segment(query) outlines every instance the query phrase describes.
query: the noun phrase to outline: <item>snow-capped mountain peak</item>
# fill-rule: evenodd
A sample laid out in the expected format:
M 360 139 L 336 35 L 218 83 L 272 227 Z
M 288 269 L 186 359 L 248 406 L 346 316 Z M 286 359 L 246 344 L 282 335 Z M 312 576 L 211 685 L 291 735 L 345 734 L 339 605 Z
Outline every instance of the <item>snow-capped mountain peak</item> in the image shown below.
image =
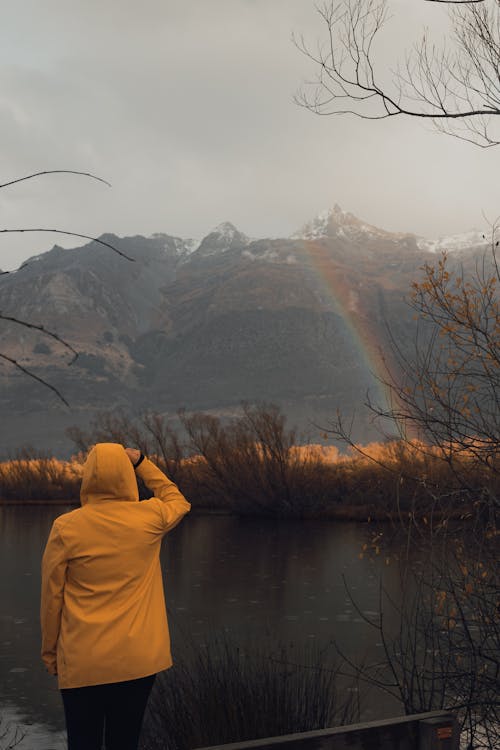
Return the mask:
M 491 243 L 491 238 L 479 230 L 475 229 L 463 233 L 444 236 L 434 239 L 429 239 L 408 233 L 389 232 L 385 230 L 364 222 L 351 213 L 345 211 L 336 203 L 333 208 L 322 211 L 313 219 L 307 223 L 298 231 L 292 235 L 290 239 L 317 240 L 322 238 L 337 239 L 346 239 L 356 242 L 361 242 L 381 240 L 392 242 L 398 242 L 405 241 L 411 245 L 415 243 L 419 249 L 432 253 L 440 253 L 444 251 L 455 252 L 485 246 Z
M 196 251 L 199 254 L 205 256 L 219 254 L 235 248 L 247 245 L 251 240 L 231 223 L 226 221 L 219 224 L 207 235 L 203 238 Z
M 353 214 L 342 209 L 339 205 L 335 204 L 332 208 L 322 211 L 313 219 L 305 224 L 302 228 L 292 235 L 291 239 L 315 240 L 325 237 L 332 238 L 336 237 L 354 240 L 363 237 L 371 236 L 375 238 L 403 238 L 408 234 L 394 234 L 369 224 L 361 220 Z
M 217 234 L 221 237 L 229 241 L 232 241 L 236 235 L 241 234 L 237 229 L 231 222 L 225 221 L 216 226 L 212 231 L 212 234 Z
M 291 235 L 291 239 L 319 239 L 317 238 L 328 236 L 329 232 L 329 227 L 332 220 L 342 220 L 348 216 L 336 203 L 333 208 L 323 210 L 315 217 L 304 225 L 303 227 Z

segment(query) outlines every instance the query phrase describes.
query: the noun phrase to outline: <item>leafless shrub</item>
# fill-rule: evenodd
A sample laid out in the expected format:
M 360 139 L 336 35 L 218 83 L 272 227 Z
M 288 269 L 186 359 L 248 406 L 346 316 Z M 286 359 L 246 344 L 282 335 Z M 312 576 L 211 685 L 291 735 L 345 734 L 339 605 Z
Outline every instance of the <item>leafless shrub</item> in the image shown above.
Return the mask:
M 200 646 L 187 636 L 176 640 L 179 646 L 174 667 L 158 677 L 149 704 L 142 735 L 141 750 L 187 750 L 194 747 L 208 746 L 352 723 L 360 716 L 355 693 L 339 689 L 338 667 L 325 659 L 326 649 L 315 647 L 302 650 L 294 648 L 293 644 L 277 645 L 265 640 L 241 643 L 224 632 L 213 632 L 206 635 L 204 645 Z

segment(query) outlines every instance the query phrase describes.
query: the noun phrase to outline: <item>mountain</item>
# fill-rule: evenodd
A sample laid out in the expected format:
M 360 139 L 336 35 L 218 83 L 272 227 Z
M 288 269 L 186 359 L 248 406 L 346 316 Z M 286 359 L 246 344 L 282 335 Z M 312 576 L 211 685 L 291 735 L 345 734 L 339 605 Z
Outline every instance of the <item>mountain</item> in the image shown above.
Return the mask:
M 336 203 L 333 208 L 321 212 L 313 219 L 305 224 L 302 228 L 292 235 L 292 239 L 315 240 L 327 238 L 331 239 L 348 238 L 361 244 L 372 242 L 383 241 L 406 244 L 413 247 L 415 243 L 419 249 L 433 253 L 465 251 L 473 249 L 483 248 L 489 244 L 488 238 L 480 231 L 475 229 L 465 233 L 448 235 L 433 239 L 420 237 L 410 233 L 392 233 L 369 224 L 361 220 L 351 213 L 342 210 Z
M 320 212 L 315 218 L 304 225 L 301 230 L 292 235 L 292 239 L 316 240 L 324 238 L 333 239 L 341 238 L 364 243 L 374 241 L 382 241 L 398 243 L 402 241 L 410 240 L 413 236 L 406 233 L 402 234 L 391 233 L 366 223 L 351 213 L 343 211 L 339 205 L 335 203 L 334 208 Z
M 382 359 L 390 354 L 388 327 L 405 351 L 410 351 L 415 322 L 405 298 L 424 261 L 434 258 L 439 244 L 408 234 L 396 234 L 371 226 L 337 206 L 312 220 L 290 238 L 252 240 L 228 222 L 219 225 L 199 242 L 163 234 L 120 238 L 110 234 L 99 238 L 130 257 L 130 261 L 97 242 L 69 250 L 57 246 L 28 260 L 17 272 L 0 276 L 0 311 L 54 332 L 80 354 L 71 365 L 73 354 L 58 340 L 41 332 L 3 321 L 0 328 L 0 351 L 60 390 L 71 406 L 67 409 L 53 393 L 3 360 L 0 366 L 2 376 L 0 454 L 7 455 L 26 442 L 66 455 L 71 449 L 63 430 L 70 424 L 86 425 L 95 413 L 104 409 L 155 410 L 174 415 L 179 407 L 231 414 L 242 401 L 276 401 L 296 424 L 316 434 L 339 409 L 349 418 L 358 412 L 357 439 L 374 439 L 374 429 L 362 408 L 368 388 L 377 399 L 385 398 L 374 375 L 383 372 Z M 453 245 L 459 253 L 481 245 L 482 237 L 475 235 Z
M 198 257 L 206 257 L 223 253 L 231 250 L 238 249 L 246 245 L 250 242 L 249 238 L 245 235 L 237 230 L 235 226 L 229 222 L 224 222 L 220 224 L 202 240 L 195 251 Z

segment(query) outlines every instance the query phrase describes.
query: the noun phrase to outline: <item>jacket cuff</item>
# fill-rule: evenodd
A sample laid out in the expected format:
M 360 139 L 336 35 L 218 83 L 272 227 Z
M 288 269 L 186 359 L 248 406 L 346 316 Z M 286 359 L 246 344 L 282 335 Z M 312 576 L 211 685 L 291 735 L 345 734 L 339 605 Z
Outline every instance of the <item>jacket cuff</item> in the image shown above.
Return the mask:
M 57 675 L 57 661 L 54 657 L 54 661 L 50 660 L 50 661 L 44 659 L 43 662 L 44 660 L 45 667 L 48 673 L 52 675 Z
M 145 458 L 144 454 L 141 451 L 140 456 L 136 463 L 133 464 L 134 469 L 135 469 L 142 463 Z

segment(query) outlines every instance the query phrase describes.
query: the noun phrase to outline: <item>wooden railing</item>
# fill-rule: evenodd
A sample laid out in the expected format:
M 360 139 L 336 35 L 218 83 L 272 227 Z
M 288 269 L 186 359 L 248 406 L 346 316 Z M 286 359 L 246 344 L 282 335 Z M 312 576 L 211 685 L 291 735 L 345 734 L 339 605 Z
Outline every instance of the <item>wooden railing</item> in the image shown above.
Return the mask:
M 333 728 L 284 735 L 195 749 L 198 750 L 278 750 L 282 747 L 291 748 L 295 750 L 459 750 L 459 728 L 455 716 L 448 712 L 438 711 Z

